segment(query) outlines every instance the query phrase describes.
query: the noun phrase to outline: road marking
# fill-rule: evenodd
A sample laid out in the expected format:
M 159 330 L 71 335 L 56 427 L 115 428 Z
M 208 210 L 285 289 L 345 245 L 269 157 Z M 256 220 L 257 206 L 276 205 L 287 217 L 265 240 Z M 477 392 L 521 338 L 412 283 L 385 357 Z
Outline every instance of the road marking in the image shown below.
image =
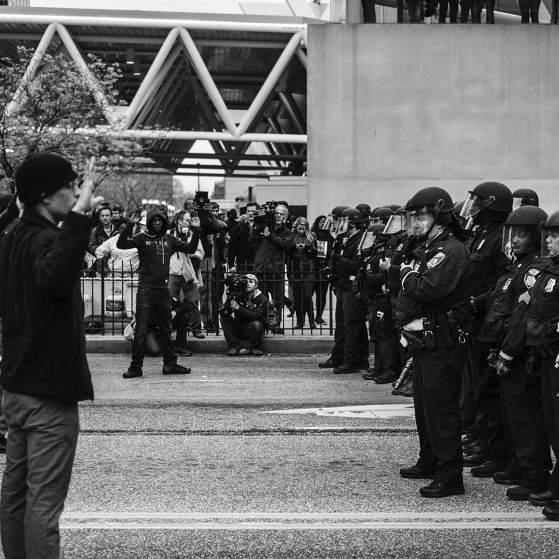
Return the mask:
M 268 411 L 263 413 L 292 415 L 313 414 L 320 416 L 333 417 L 341 417 L 359 419 L 388 419 L 397 418 L 414 417 L 414 408 L 413 404 L 375 404 L 371 405 L 355 405 L 336 407 L 308 408 L 279 410 Z
M 461 513 L 351 513 L 197 513 L 129 512 L 69 512 L 62 515 L 61 528 L 68 530 L 258 530 L 411 530 L 478 530 L 559 529 L 559 523 L 546 521 L 539 512 L 529 513 Z

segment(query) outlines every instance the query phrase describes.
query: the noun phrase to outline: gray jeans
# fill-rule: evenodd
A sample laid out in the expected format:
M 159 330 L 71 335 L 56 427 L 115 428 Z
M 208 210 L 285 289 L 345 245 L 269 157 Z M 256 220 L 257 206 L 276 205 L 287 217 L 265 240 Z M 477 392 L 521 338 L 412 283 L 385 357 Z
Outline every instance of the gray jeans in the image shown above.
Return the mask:
M 6 559 L 59 559 L 60 553 L 59 520 L 70 483 L 72 468 L 79 431 L 78 403 L 65 403 L 4 391 L 3 399 L 4 411 L 8 426 L 7 456 L 0 497 L 0 515 L 2 546 Z

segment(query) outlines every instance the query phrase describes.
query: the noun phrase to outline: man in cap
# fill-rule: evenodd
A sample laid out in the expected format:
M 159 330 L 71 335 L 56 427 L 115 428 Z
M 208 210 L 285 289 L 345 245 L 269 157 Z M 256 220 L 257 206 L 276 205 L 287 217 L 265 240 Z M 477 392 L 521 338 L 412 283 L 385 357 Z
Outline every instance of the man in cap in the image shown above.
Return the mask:
M 5 233 L 0 246 L 0 315 L 3 325 L 3 351 L 0 380 L 4 393 L 4 410 L 8 426 L 7 460 L 3 478 L 0 505 L 0 519 L 3 551 L 7 559 L 27 557 L 58 558 L 60 553 L 59 520 L 68 490 L 79 430 L 78 400 L 93 400 L 93 388 L 86 356 L 80 278 L 82 263 L 88 244 L 92 221 L 88 214 L 98 202 L 92 197 L 94 161 L 89 161 L 80 191 L 75 185 L 77 175 L 69 161 L 57 154 L 42 152 L 28 157 L 17 170 L 15 179 L 17 194 L 24 207 L 22 217 Z
M 242 297 L 228 297 L 221 311 L 221 322 L 225 338 L 229 346 L 227 352 L 228 356 L 245 355 L 262 356 L 261 341 L 265 331 L 265 323 L 267 311 L 268 299 L 258 288 L 258 278 L 252 274 L 247 274 L 243 276 L 246 284 L 245 293 Z

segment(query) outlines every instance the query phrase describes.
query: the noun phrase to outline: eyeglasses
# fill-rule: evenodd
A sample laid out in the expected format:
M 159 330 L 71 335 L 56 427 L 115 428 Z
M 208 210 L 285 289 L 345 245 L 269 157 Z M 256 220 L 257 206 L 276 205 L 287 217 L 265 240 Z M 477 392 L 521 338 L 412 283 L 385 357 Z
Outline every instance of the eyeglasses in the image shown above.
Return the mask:
M 287 213 L 279 212 L 275 212 L 275 215 L 278 216 L 287 216 Z

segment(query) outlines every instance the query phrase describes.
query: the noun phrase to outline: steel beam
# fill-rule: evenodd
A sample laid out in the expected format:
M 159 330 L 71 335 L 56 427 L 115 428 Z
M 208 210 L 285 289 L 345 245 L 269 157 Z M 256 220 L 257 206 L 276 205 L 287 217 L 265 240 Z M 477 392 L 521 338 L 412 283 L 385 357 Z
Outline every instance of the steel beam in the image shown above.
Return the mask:
M 106 15 L 102 16 L 55 13 L 49 14 L 26 13 L 22 10 L 22 13 L 0 12 L 0 23 L 48 25 L 55 22 L 65 25 L 113 27 L 153 28 L 172 29 L 178 27 L 194 30 L 226 30 L 252 32 L 287 33 L 296 33 L 306 28 L 306 23 L 288 23 L 225 21 L 173 18 L 145 18 L 117 15 Z
M 306 157 L 301 155 L 284 155 L 284 156 L 272 154 L 244 154 L 228 153 L 226 157 L 231 160 L 264 161 L 264 160 L 277 161 L 302 161 L 306 160 Z M 146 151 L 142 156 L 151 158 L 162 157 L 173 157 L 185 159 L 208 159 L 219 160 L 221 157 L 214 153 L 201 153 L 181 152 L 167 151 L 169 152 L 151 151 Z
M 51 23 L 45 31 L 31 59 L 19 85 L 11 101 L 6 109 L 6 116 L 10 116 L 19 109 L 21 99 L 28 83 L 33 80 L 38 69 L 41 61 L 53 37 L 56 30 L 56 23 Z
M 174 28 L 169 32 L 151 66 L 128 108 L 124 123 L 124 127 L 129 127 L 134 120 L 138 111 L 145 100 L 145 96 L 151 87 L 163 65 L 173 46 L 178 36 L 178 29 Z
M 56 30 L 68 52 L 78 68 L 79 71 L 87 82 L 97 103 L 100 107 L 107 120 L 111 124 L 115 124 L 115 118 L 112 106 L 109 102 L 103 90 L 87 65 L 80 52 L 66 28 L 56 22 Z
M 293 35 L 263 84 L 261 88 L 242 119 L 238 127 L 237 134 L 241 135 L 245 133 L 252 123 L 254 119 L 259 112 L 273 90 L 292 58 L 296 50 L 298 49 L 302 39 L 302 33 L 299 32 Z

